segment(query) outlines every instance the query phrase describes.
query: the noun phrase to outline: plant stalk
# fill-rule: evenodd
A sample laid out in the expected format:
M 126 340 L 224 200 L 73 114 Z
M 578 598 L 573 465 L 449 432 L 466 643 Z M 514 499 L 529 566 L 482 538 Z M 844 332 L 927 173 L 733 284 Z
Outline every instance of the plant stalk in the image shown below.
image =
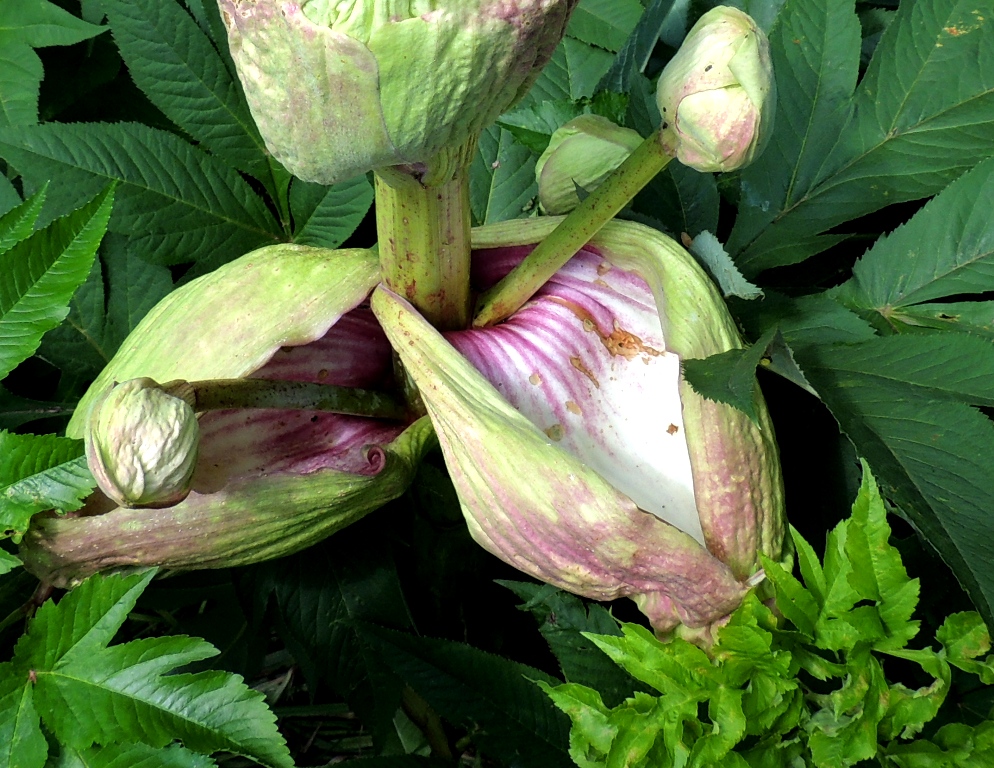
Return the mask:
M 439 174 L 408 167 L 383 168 L 375 172 L 376 213 L 379 255 L 384 282 L 391 290 L 407 299 L 432 325 L 441 330 L 461 330 L 468 327 L 471 315 L 470 278 L 470 245 L 469 162 L 476 145 L 474 141 L 453 151 L 440 162 L 448 172 Z M 436 181 L 428 176 L 442 176 Z
M 191 382 L 170 382 L 162 386 L 164 390 L 187 401 L 196 412 L 232 409 L 277 408 L 318 411 L 396 420 L 408 419 L 408 409 L 400 399 L 389 394 L 372 390 L 306 382 L 259 379 L 223 379 Z
M 657 130 L 647 138 L 600 186 L 586 197 L 521 263 L 496 285 L 481 295 L 477 304 L 477 312 L 473 322 L 473 327 L 484 327 L 498 323 L 515 312 L 607 223 L 630 202 L 649 181 L 665 168 L 672 158 L 663 151 Z

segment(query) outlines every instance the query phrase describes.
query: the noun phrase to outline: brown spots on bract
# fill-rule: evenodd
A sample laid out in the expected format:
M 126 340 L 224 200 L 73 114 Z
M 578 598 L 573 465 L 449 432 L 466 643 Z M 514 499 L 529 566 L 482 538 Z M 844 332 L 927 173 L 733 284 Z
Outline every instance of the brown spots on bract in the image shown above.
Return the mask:
M 323 368 L 318 371 L 317 376 L 318 381 L 323 381 L 328 377 L 329 373 L 328 369 Z
M 566 401 L 565 406 L 568 411 L 576 415 L 582 415 L 582 410 L 576 402 L 570 400 Z
M 679 427 L 676 425 L 671 423 L 666 430 L 667 433 L 671 435 L 675 434 L 679 431 Z
M 596 271 L 599 276 L 603 276 L 612 270 L 612 266 L 609 262 L 602 262 L 597 266 Z
M 542 382 L 542 378 L 538 372 L 533 372 L 528 378 L 529 383 L 535 386 L 539 386 Z
M 552 440 L 555 442 L 561 441 L 565 435 L 565 431 L 561 424 L 555 424 L 544 430 L 545 434 Z
M 579 356 L 570 356 L 570 365 L 589 379 L 597 389 L 601 388 L 599 382 Z
M 641 355 L 645 355 L 645 362 L 649 362 L 647 358 L 659 356 L 664 353 L 644 344 L 640 338 L 629 332 L 617 326 L 610 335 L 601 339 L 611 354 L 615 356 L 622 356 L 629 360 Z

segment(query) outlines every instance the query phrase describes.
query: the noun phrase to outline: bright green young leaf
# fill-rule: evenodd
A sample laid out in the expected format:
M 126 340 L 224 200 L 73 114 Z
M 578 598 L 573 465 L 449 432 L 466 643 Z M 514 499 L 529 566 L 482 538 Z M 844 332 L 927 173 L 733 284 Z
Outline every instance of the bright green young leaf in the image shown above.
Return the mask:
M 880 315 L 885 322 L 903 322 L 903 309 L 939 298 L 961 294 L 977 294 L 994 290 L 994 222 L 990 214 L 994 207 L 994 158 L 980 164 L 954 182 L 916 213 L 913 218 L 890 234 L 879 239 L 854 266 L 852 278 L 836 290 L 835 297 L 847 306 L 859 310 L 871 310 Z
M 781 15 L 781 33 L 773 36 L 776 77 L 787 76 L 780 104 L 796 104 L 805 120 L 788 112 L 777 122 L 772 149 L 782 145 L 776 134 L 807 136 L 802 126 L 813 125 L 819 130 L 815 141 L 794 141 L 792 151 L 768 150 L 762 163 L 783 163 L 802 171 L 783 202 L 746 185 L 743 196 L 751 210 L 738 221 L 729 245 L 746 277 L 773 266 L 796 262 L 818 251 L 808 245 L 813 235 L 891 204 L 933 195 L 974 165 L 994 153 L 994 1 L 922 0 L 903 3 L 881 40 L 855 94 L 851 115 L 843 126 L 835 116 L 847 107 L 844 83 L 836 83 L 834 89 L 820 90 L 810 87 L 835 72 L 848 83 L 855 76 L 853 22 L 848 20 L 844 37 L 827 27 L 831 34 L 804 33 L 803 16 L 811 3 L 789 3 Z M 830 91 L 824 115 L 812 109 L 813 98 Z M 795 89 L 790 79 L 795 68 L 806 75 L 808 86 Z M 812 166 L 796 165 L 805 152 L 811 152 Z M 834 147 L 822 163 L 820 153 L 834 143 Z M 812 68 L 804 63 L 809 57 L 819 65 Z M 838 5 L 825 1 L 827 9 Z M 838 143 L 827 140 L 837 134 Z
M 23 564 L 20 559 L 4 550 L 0 548 L 0 575 L 5 575 Z
M 763 290 L 746 280 L 738 269 L 717 237 L 711 231 L 701 231 L 692 241 L 689 247 L 691 252 L 705 268 L 717 284 L 726 298 L 733 296 L 747 300 L 757 299 L 763 296 Z
M 290 207 L 294 222 L 292 243 L 328 248 L 337 248 L 352 235 L 363 219 L 373 202 L 373 188 L 366 176 L 362 175 L 330 187 L 294 180 L 290 192 Z
M 131 237 L 131 249 L 149 262 L 171 265 L 196 261 L 203 272 L 263 245 L 276 243 L 283 236 L 268 209 L 238 172 L 172 134 L 137 124 L 51 124 L 0 129 L 0 153 L 35 186 L 50 178 L 45 210 L 63 211 L 79 204 L 111 181 L 118 181 L 115 210 L 108 229 Z
M 365 624 L 363 639 L 379 655 L 381 662 L 402 678 L 444 718 L 472 730 L 481 751 L 524 768 L 551 768 L 571 765 L 567 752 L 568 721 L 537 688 L 534 680 L 552 684 L 558 682 L 539 670 L 489 654 L 461 643 L 417 637 Z
M 987 720 L 974 727 L 958 723 L 948 724 L 939 729 L 932 740 L 918 740 L 909 744 L 897 744 L 890 747 L 887 752 L 888 762 L 898 768 L 986 768 L 994 762 L 994 721 Z
M 619 51 L 638 22 L 644 10 L 640 0 L 582 0 L 570 18 L 567 35 L 594 46 L 614 52 Z
M 936 639 L 943 645 L 948 662 L 960 669 L 978 675 L 983 683 L 989 685 L 994 684 L 994 656 L 990 656 L 991 646 L 990 631 L 978 613 L 972 612 L 964 612 L 950 615 L 936 633 Z
M 0 664 L 0 764 L 14 768 L 43 768 L 49 748 L 39 724 L 39 718 L 33 702 L 33 687 L 28 684 L 28 671 L 9 662 Z
M 476 224 L 481 225 L 518 218 L 533 207 L 537 192 L 534 167 L 537 158 L 528 148 L 516 142 L 510 132 L 497 126 L 491 126 L 482 133 L 479 142 L 479 149 L 471 167 L 470 190 L 471 211 Z
M 20 435 L 1 431 L 0 436 L 0 535 L 19 538 L 26 530 L 33 515 L 51 509 L 67 512 L 79 509 L 95 485 L 83 455 L 83 441 L 49 435 Z
M 114 188 L 110 185 L 82 208 L 58 220 L 15 245 L 0 256 L 0 380 L 35 351 L 43 334 L 58 325 L 68 312 L 68 304 L 73 293 L 89 273 L 98 246 L 106 230 L 114 199 Z
M 172 290 L 173 282 L 167 267 L 147 263 L 128 250 L 126 238 L 112 233 L 105 238 L 99 255 L 86 281 L 72 297 L 68 318 L 43 338 L 38 355 L 61 370 L 60 392 L 77 394 L 95 378 L 111 358 L 122 341 L 152 307 Z
M 39 86 L 43 76 L 42 62 L 32 48 L 62 45 L 71 45 L 93 37 L 103 32 L 104 28 L 90 24 L 74 16 L 48 0 L 20 0 L 0 3 L 0 127 L 11 125 L 27 125 L 37 123 Z
M 102 0 L 116 42 L 135 82 L 157 107 L 203 147 L 231 165 L 252 175 L 271 186 L 275 183 L 268 153 L 251 116 L 236 78 L 231 75 L 220 55 L 192 18 L 176 0 Z
M 138 742 L 159 749 L 179 739 L 187 749 L 205 753 L 224 751 L 243 755 L 272 768 L 291 768 L 292 760 L 261 694 L 249 690 L 237 675 L 219 672 L 168 674 L 178 667 L 216 655 L 219 651 L 202 640 L 180 636 L 147 638 L 113 646 L 107 645 L 129 614 L 154 572 L 125 576 L 91 577 L 57 604 L 46 602 L 16 647 L 10 677 L 33 693 L 35 709 L 49 732 L 72 751 L 90 750 L 91 745 L 118 744 L 122 754 L 145 755 L 142 759 L 153 759 L 145 749 L 129 753 L 128 746 Z M 151 764 L 210 765 L 188 759 L 184 762 Z

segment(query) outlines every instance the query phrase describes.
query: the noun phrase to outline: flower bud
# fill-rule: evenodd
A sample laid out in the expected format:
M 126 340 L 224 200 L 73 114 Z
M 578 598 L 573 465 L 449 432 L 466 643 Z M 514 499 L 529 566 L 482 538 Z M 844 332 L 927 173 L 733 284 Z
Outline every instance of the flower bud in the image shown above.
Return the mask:
M 656 98 L 662 119 L 660 137 L 664 150 L 684 164 L 702 172 L 729 171 L 750 164 L 761 152 L 771 131 L 775 104 L 775 87 L 767 37 L 750 16 L 734 8 L 719 6 L 704 14 L 689 32 L 681 47 L 664 69 L 658 81 Z
M 196 415 L 188 401 L 167 391 L 150 378 L 137 378 L 115 385 L 97 402 L 91 412 L 85 439 L 87 460 L 101 490 L 112 500 L 124 507 L 167 507 L 182 501 L 189 493 L 198 450 L 199 427 Z
M 575 0 L 440 0 L 430 3 L 407 0 L 354 0 L 345 3 L 326 0 L 218 0 L 229 38 L 231 52 L 251 110 L 268 148 L 292 173 L 305 180 L 331 184 L 381 166 L 427 163 L 443 150 L 474 141 L 482 130 L 526 92 L 562 37 Z
M 580 116 L 568 122 L 554 132 L 547 148 L 536 163 L 536 177 L 539 189 L 539 202 L 547 214 L 566 214 L 580 203 L 577 187 L 590 193 L 639 146 L 642 140 L 636 131 L 618 126 L 606 118 L 593 114 Z

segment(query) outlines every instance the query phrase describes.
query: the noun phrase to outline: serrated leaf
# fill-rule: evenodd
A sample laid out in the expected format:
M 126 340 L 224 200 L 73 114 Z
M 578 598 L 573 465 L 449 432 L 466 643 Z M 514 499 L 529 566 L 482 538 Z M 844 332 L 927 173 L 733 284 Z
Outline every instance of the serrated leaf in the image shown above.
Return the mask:
M 949 615 L 936 633 L 936 638 L 943 646 L 948 662 L 960 669 L 978 675 L 986 685 L 994 684 L 994 657 L 990 656 L 991 646 L 990 632 L 980 616 L 975 612 L 963 612 Z M 977 659 L 982 656 L 986 658 Z
M 0 174 L 0 214 L 5 214 L 19 205 L 22 201 L 20 196 L 10 181 L 4 175 Z
M 610 67 L 613 57 L 608 51 L 588 44 L 572 37 L 565 37 L 557 47 L 549 61 L 520 105 L 525 106 L 538 103 L 542 101 L 575 100 L 593 95 L 599 81 Z
M 555 101 L 545 101 L 517 109 L 512 112 L 502 115 L 498 122 L 499 126 L 508 130 L 517 141 L 539 155 L 546 150 L 553 133 L 564 124 L 587 111 L 578 103 L 571 100 L 559 100 Z
M 399 628 L 410 628 L 411 621 L 395 565 L 389 551 L 378 546 L 379 531 L 362 526 L 351 528 L 297 556 L 257 567 L 257 572 L 264 589 L 275 597 L 279 620 L 278 629 L 311 685 L 323 682 L 345 699 L 379 742 L 393 726 L 393 718 L 400 701 L 402 684 L 390 678 L 377 654 L 364 643 L 360 621 L 371 621 Z
M 478 152 L 471 166 L 470 190 L 471 210 L 476 224 L 480 225 L 518 218 L 533 206 L 537 191 L 534 169 L 536 158 L 528 148 L 515 142 L 510 132 L 497 126 L 491 126 L 484 131 L 480 138 Z
M 615 52 L 623 46 L 645 10 L 639 0 L 582 0 L 571 16 L 567 30 L 567 35 L 589 44 Z
M 763 291 L 743 277 L 716 236 L 711 231 L 703 231 L 691 241 L 689 250 L 702 264 L 717 284 L 726 298 L 732 296 L 748 300 L 756 299 L 763 296 Z
M 612 63 L 610 68 L 598 83 L 597 90 L 609 90 L 627 93 L 635 76 L 643 71 L 661 34 L 667 29 L 679 28 L 679 37 L 682 38 L 686 28 L 686 0 L 679 2 L 672 0 L 652 0 L 631 32 Z
M 47 601 L 15 648 L 14 664 L 31 672 L 36 707 L 47 728 L 60 741 L 79 751 L 96 744 L 141 742 L 158 749 L 180 738 L 188 749 L 201 752 L 229 751 L 277 768 L 292 767 L 292 761 L 261 694 L 249 690 L 237 675 L 218 672 L 165 675 L 177 667 L 217 655 L 217 649 L 202 640 L 180 636 L 148 638 L 106 648 L 155 572 L 149 571 L 131 576 L 92 577 L 56 604 Z
M 5 575 L 18 567 L 22 566 L 22 561 L 15 556 L 0 548 L 0 575 Z
M 59 756 L 49 763 L 45 768 L 213 768 L 218 764 L 211 758 L 176 745 L 159 749 L 143 744 L 117 744 L 77 750 L 62 744 Z
M 33 687 L 28 683 L 27 670 L 18 668 L 10 663 L 0 664 L 0 764 L 13 768 L 43 768 L 48 752 L 48 744 L 39 726 L 38 715 L 33 703 Z
M 800 632 L 812 638 L 819 613 L 819 606 L 814 595 L 778 563 L 761 555 L 762 562 L 766 576 L 777 589 L 777 607 L 783 614 Z
M 172 290 L 173 282 L 168 268 L 147 263 L 128 250 L 126 238 L 112 233 L 105 238 L 99 255 L 87 279 L 72 298 L 69 314 L 64 322 L 45 336 L 38 351 L 38 356 L 62 370 L 59 389 L 62 396 L 78 395 L 101 371 L 126 337 L 148 311 Z
M 47 185 L 41 188 L 27 200 L 11 209 L 0 217 L 0 255 L 8 251 L 13 245 L 26 239 L 33 233 L 44 202 Z
M 839 224 L 892 204 L 933 195 L 968 169 L 994 153 L 994 81 L 985 62 L 994 60 L 994 36 L 989 29 L 994 20 L 994 4 L 987 0 L 979 4 L 965 0 L 932 0 L 902 4 L 884 35 L 855 94 L 852 115 L 843 127 L 828 117 L 815 122 L 840 137 L 828 157 L 803 184 L 794 184 L 793 201 L 782 206 L 766 195 L 745 194 L 752 211 L 733 231 L 730 247 L 747 277 L 772 266 L 799 260 L 782 251 L 774 261 L 767 252 L 771 245 L 804 241 Z M 778 75 L 804 63 L 784 58 L 794 39 L 802 38 L 779 35 L 774 43 L 775 67 L 779 58 L 789 62 L 777 69 Z M 803 90 L 780 95 L 781 102 L 812 103 Z M 843 70 L 849 78 L 854 67 L 850 41 Z M 774 147 L 780 130 L 794 131 L 793 121 L 785 118 L 774 132 Z M 767 162 L 793 162 L 795 155 L 775 155 Z M 820 141 L 807 144 L 814 152 L 832 144 Z M 781 18 L 792 19 L 789 9 L 808 4 L 787 5 Z M 812 255 L 808 249 L 799 258 Z
M 632 694 L 638 684 L 615 664 L 582 633 L 605 635 L 620 635 L 621 631 L 616 621 L 605 608 L 596 604 L 585 605 L 579 598 L 550 586 L 525 582 L 497 581 L 527 601 L 518 609 L 530 611 L 539 623 L 539 629 L 559 663 L 566 681 L 595 688 L 610 706 L 615 706 Z
M 105 29 L 83 21 L 47 0 L 21 0 L 0 4 L 0 127 L 8 125 L 29 125 L 37 122 L 39 84 L 43 77 L 42 62 L 32 48 L 56 45 L 70 45 L 100 34 Z
M 571 766 L 567 753 L 568 721 L 539 690 L 533 681 L 559 682 L 536 669 L 498 657 L 460 643 L 417 637 L 365 624 L 362 638 L 378 653 L 384 664 L 401 677 L 444 718 L 472 730 L 474 739 L 482 752 L 523 767 Z
M 204 147 L 231 165 L 260 179 L 271 175 L 268 153 L 255 125 L 236 79 L 232 77 L 218 52 L 188 13 L 174 0 L 102 0 L 114 37 L 135 83 L 163 113 Z
M 994 207 L 994 158 L 980 164 L 951 184 L 913 216 L 911 220 L 888 235 L 880 238 L 853 267 L 853 277 L 835 291 L 836 298 L 849 307 L 878 312 L 887 323 L 893 314 L 901 321 L 903 308 L 951 295 L 978 293 L 994 290 L 994 222 L 989 214 Z
M 15 651 L 15 661 L 27 662 L 34 669 L 52 669 L 61 664 L 70 663 L 80 658 L 88 659 L 89 655 L 107 645 L 127 618 L 139 597 L 155 574 L 153 569 L 141 573 L 124 576 L 119 575 L 91 578 L 69 593 L 57 604 L 49 600 L 38 610 L 26 633 L 20 640 Z
M 0 380 L 35 351 L 43 334 L 58 325 L 68 312 L 68 303 L 74 291 L 85 279 L 91 267 L 98 246 L 106 230 L 114 199 L 114 190 L 112 185 L 101 192 L 85 206 L 15 245 L 0 256 Z
M 79 509 L 95 485 L 84 458 L 82 441 L 50 435 L 19 435 L 1 431 L 0 436 L 0 534 L 18 539 L 26 530 L 34 514 L 51 509 L 67 512 Z
M 823 293 L 795 298 L 789 298 L 768 289 L 762 302 L 729 302 L 735 309 L 735 313 L 752 336 L 760 336 L 774 325 L 778 326 L 787 344 L 795 350 L 811 346 L 861 342 L 876 338 L 876 334 L 872 326 L 853 312 Z
M 970 380 L 942 382 L 940 369 L 932 369 L 925 356 L 915 358 L 915 367 L 909 365 L 893 370 L 888 378 L 855 370 L 847 357 L 863 345 L 797 352 L 804 371 L 861 455 L 867 458 L 887 491 L 950 566 L 988 622 L 993 619 L 994 575 L 983 565 L 994 556 L 990 543 L 994 538 L 994 526 L 987 511 L 994 496 L 994 481 L 985 458 L 990 444 L 994 443 L 994 427 L 988 419 L 962 402 L 954 402 L 957 390 L 970 389 Z M 890 338 L 867 343 L 864 351 L 867 359 L 878 342 L 882 353 L 895 348 Z M 932 336 L 891 338 L 922 343 Z M 914 380 L 917 368 L 921 368 L 921 378 Z M 949 346 L 959 341 L 942 338 Z M 892 381 L 900 375 L 904 382 Z
M 886 321 L 899 332 L 936 332 L 957 331 L 983 337 L 994 342 L 994 302 L 978 301 L 969 302 L 929 303 L 902 307 L 888 313 Z
M 295 180 L 290 191 L 290 206 L 294 221 L 294 233 L 291 241 L 299 244 L 330 248 L 337 248 L 352 235 L 371 207 L 373 200 L 373 188 L 364 174 L 350 180 L 328 187 Z
M 111 231 L 131 236 L 131 247 L 149 262 L 164 264 L 197 262 L 203 272 L 262 245 L 276 243 L 280 237 L 278 226 L 261 200 L 235 170 L 169 133 L 133 123 L 111 124 L 53 124 L 0 129 L 0 153 L 34 185 L 51 178 L 45 211 L 58 211 L 73 207 L 112 180 L 118 181 L 114 214 L 108 226 Z

